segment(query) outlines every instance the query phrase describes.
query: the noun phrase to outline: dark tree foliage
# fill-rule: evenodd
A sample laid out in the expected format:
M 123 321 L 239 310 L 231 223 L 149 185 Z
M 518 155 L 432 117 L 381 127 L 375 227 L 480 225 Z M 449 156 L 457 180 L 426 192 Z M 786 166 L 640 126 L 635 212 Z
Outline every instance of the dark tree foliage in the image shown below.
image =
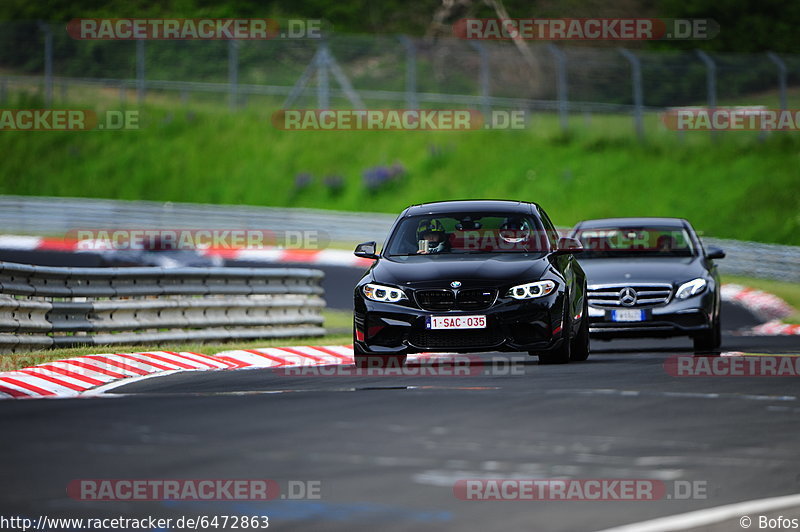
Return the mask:
M 0 20 L 45 20 L 59 23 L 78 17 L 242 17 L 313 18 L 329 21 L 337 33 L 404 33 L 423 36 L 430 25 L 433 15 L 442 0 L 149 0 L 4 0 L 0 5 Z M 679 41 L 648 43 L 649 48 L 666 49 L 703 48 L 716 51 L 749 52 L 771 51 L 795 53 L 800 47 L 797 29 L 800 25 L 800 1 L 788 0 L 614 0 L 503 0 L 511 17 L 617 17 L 714 18 L 722 29 L 717 37 L 708 41 Z M 494 17 L 494 11 L 481 0 L 475 0 L 471 16 Z

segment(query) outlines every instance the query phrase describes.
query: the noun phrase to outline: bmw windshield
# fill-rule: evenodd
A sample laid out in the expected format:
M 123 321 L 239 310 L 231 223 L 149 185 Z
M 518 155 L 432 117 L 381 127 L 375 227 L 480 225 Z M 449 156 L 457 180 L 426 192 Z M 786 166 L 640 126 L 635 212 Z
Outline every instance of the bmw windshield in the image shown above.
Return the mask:
M 422 215 L 405 218 L 396 228 L 387 246 L 386 255 L 390 257 L 426 256 L 431 258 L 440 257 L 451 257 L 459 255 L 480 255 L 510 253 L 534 253 L 538 255 L 549 252 L 554 246 L 556 235 L 548 236 L 539 220 L 531 215 L 512 213 L 447 213 L 449 214 Z

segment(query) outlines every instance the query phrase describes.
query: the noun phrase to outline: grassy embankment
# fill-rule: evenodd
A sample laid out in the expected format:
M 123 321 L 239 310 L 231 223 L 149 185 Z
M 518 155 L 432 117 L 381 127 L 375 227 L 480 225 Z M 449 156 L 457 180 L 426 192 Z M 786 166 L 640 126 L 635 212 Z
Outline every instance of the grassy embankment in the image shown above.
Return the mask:
M 271 107 L 254 105 L 233 114 L 216 104 L 195 103 L 186 107 L 166 98 L 144 107 L 139 131 L 46 132 L 7 132 L 0 136 L 0 151 L 4 159 L 0 176 L 0 193 L 307 207 L 395 213 L 409 203 L 456 198 L 510 198 L 537 201 L 549 211 L 558 225 L 570 225 L 582 218 L 623 215 L 685 216 L 706 235 L 800 245 L 800 138 L 794 134 L 724 133 L 714 141 L 707 133 L 686 133 L 682 137 L 665 129 L 654 115 L 647 118 L 647 142 L 636 142 L 628 118 L 616 116 L 573 117 L 571 134 L 560 133 L 555 116 L 535 115 L 525 131 L 415 132 L 342 131 L 336 132 L 288 132 L 275 129 L 270 122 Z M 210 354 L 227 349 L 298 343 L 350 343 L 349 335 L 343 334 L 350 317 L 329 313 L 325 324 L 337 334 L 313 341 L 289 340 L 223 345 L 171 345 L 163 350 L 198 350 Z M 725 280 L 772 291 L 800 309 L 800 287 L 795 284 L 729 277 Z M 405 171 L 400 179 L 369 191 L 363 183 L 364 170 L 398 163 Z M 95 347 L 34 353 L 24 359 L 25 365 L 98 351 Z M 112 93 L 98 93 L 68 106 L 72 108 L 118 109 Z M 324 186 L 324 176 L 341 175 L 344 185 L 340 191 Z M 298 189 L 295 176 L 306 173 L 313 176 L 309 185 Z M 18 102 L 18 107 L 39 107 L 25 97 Z M 125 346 L 113 351 L 147 350 Z M 797 315 L 787 321 L 800 321 Z
M 219 104 L 197 102 L 183 106 L 174 100 L 153 98 L 152 103 L 142 109 L 139 131 L 49 132 L 5 132 L 0 137 L 3 162 L 0 172 L 0 194 L 20 194 L 305 207 L 395 213 L 410 203 L 457 198 L 512 198 L 539 202 L 559 225 L 570 225 L 584 218 L 623 215 L 681 216 L 690 219 L 698 230 L 710 236 L 800 245 L 800 135 L 776 132 L 764 138 L 753 132 L 729 132 L 717 135 L 715 142 L 707 132 L 678 133 L 667 131 L 656 116 L 647 116 L 647 142 L 636 142 L 629 117 L 597 115 L 572 117 L 572 132 L 561 134 L 555 115 L 535 114 L 528 129 L 520 131 L 415 132 L 379 131 L 280 131 L 269 122 L 272 108 L 253 103 L 234 114 Z M 370 191 L 364 184 L 364 171 L 377 166 L 389 167 L 395 164 L 402 166 L 402 176 Z M 119 109 L 116 90 L 68 106 Z M 325 185 L 325 176 L 341 176 L 343 188 L 335 190 Z M 300 173 L 313 176 L 305 187 L 297 187 Z M 16 103 L 21 107 L 36 107 L 29 96 Z

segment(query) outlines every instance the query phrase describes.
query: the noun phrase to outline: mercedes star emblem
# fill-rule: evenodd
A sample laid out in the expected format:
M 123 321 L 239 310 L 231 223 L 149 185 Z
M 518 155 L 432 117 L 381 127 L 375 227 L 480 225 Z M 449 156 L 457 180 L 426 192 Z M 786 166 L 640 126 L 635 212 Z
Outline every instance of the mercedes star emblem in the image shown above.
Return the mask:
M 624 287 L 619 293 L 619 300 L 622 305 L 627 306 L 632 306 L 636 304 L 637 300 L 637 292 L 633 288 L 629 287 Z

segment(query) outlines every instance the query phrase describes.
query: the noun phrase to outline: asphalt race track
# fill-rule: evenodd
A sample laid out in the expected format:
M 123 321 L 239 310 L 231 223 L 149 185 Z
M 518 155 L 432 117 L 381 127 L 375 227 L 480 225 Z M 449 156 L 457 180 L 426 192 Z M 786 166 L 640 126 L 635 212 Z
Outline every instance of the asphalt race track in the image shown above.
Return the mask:
M 271 530 L 479 530 L 588 531 L 735 502 L 796 493 L 800 488 L 800 404 L 795 377 L 672 377 L 664 368 L 668 357 L 692 354 L 688 339 L 593 342 L 590 361 L 562 366 L 542 366 L 526 354 L 481 354 L 486 366 L 473 375 L 293 376 L 267 369 L 181 373 L 129 383 L 95 399 L 5 401 L 0 404 L 0 481 L 3 491 L 0 515 L 65 517 L 269 515 Z M 269 501 L 83 501 L 67 497 L 67 485 L 75 479 L 274 479 L 287 497 L 289 482 L 309 481 L 319 486 L 319 498 L 279 498 Z M 658 500 L 564 501 L 462 501 L 453 490 L 458 479 L 647 479 L 664 484 L 667 494 Z M 746 337 L 735 332 L 757 323 L 749 313 L 734 305 L 723 305 L 723 350 L 759 353 L 799 353 L 798 337 Z M 330 306 L 349 309 L 349 293 L 359 272 L 345 268 L 327 268 Z M 700 491 L 687 494 L 686 485 L 700 485 Z

